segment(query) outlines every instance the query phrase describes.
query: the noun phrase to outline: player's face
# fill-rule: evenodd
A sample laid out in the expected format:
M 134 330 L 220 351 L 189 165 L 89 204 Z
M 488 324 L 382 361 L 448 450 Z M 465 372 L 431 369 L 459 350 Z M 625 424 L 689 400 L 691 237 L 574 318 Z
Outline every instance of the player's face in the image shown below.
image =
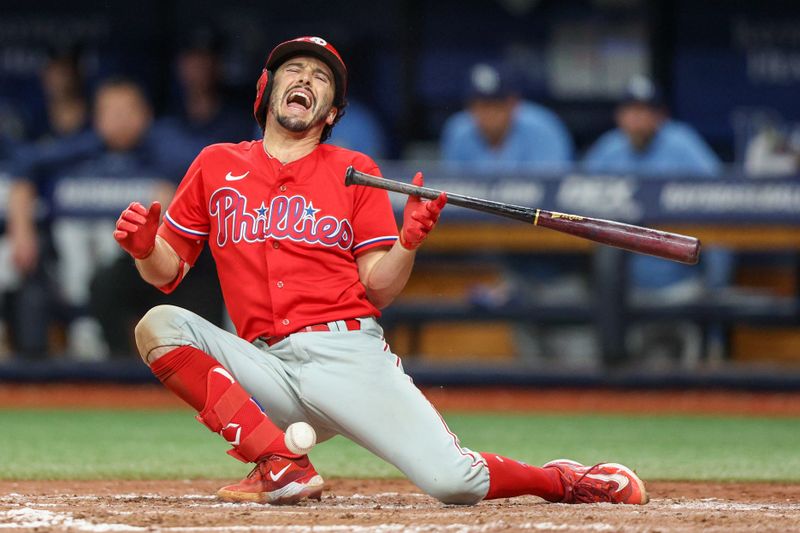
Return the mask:
M 332 71 L 323 61 L 312 57 L 300 56 L 288 60 L 279 67 L 275 74 L 274 86 L 271 94 L 269 112 L 273 113 L 279 124 L 290 131 L 301 132 L 325 122 L 331 124 L 336 112 L 332 105 L 335 87 Z
M 479 129 L 490 145 L 495 146 L 502 143 L 508 130 L 512 120 L 516 102 L 515 98 L 510 97 L 499 99 L 476 99 L 470 103 L 469 108 L 476 123 Z
M 617 112 L 616 118 L 619 127 L 625 132 L 633 146 L 640 150 L 645 148 L 656 133 L 660 127 L 664 119 L 664 113 L 657 108 L 641 103 L 633 103 L 622 106 Z

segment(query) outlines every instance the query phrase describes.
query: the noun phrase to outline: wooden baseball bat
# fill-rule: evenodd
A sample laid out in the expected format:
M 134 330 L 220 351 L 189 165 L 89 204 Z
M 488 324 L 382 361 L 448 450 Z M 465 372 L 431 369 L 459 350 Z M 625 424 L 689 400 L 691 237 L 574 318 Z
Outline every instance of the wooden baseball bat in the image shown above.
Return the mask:
M 447 197 L 450 204 L 521 221 L 630 251 L 654 256 L 687 264 L 696 264 L 699 258 L 700 242 L 697 238 L 619 222 L 556 212 L 487 200 L 448 192 Z M 346 170 L 345 185 L 363 185 L 434 200 L 440 195 L 441 191 L 362 173 L 351 166 Z

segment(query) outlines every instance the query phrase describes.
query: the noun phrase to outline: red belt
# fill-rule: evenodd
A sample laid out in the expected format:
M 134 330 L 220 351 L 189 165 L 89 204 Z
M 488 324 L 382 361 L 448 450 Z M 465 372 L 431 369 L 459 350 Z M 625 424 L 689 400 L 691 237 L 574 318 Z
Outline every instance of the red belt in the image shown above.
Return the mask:
M 334 321 L 327 323 L 318 324 L 307 326 L 286 335 L 281 335 L 266 337 L 257 337 L 269 346 L 271 346 L 285 339 L 290 335 L 298 333 L 311 332 L 316 332 L 339 331 L 337 325 L 343 322 L 346 326 L 346 330 L 351 331 L 356 331 L 361 329 L 361 322 L 356 319 L 349 319 L 341 321 Z M 333 328 L 330 324 L 334 324 Z

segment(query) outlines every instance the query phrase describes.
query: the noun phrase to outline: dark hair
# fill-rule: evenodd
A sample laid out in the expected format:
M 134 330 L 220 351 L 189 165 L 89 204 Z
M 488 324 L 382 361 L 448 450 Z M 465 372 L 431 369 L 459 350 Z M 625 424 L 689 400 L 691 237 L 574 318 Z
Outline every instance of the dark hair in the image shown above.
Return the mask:
M 343 98 L 342 101 L 341 106 L 337 108 L 337 114 L 332 124 L 330 125 L 325 125 L 321 134 L 320 138 L 320 142 L 323 142 L 330 138 L 333 128 L 345 114 L 345 109 L 348 103 L 346 98 Z
M 47 60 L 45 66 L 45 70 L 54 66 L 59 66 L 68 68 L 72 75 L 74 82 L 73 93 L 66 96 L 85 100 L 87 95 L 85 70 L 82 58 L 82 48 L 77 45 L 68 47 L 56 48 L 47 48 Z
M 67 64 L 77 71 L 82 69 L 82 60 L 84 52 L 84 48 L 79 42 L 62 46 L 48 46 L 45 51 L 47 59 L 47 63 L 53 63 L 57 62 Z

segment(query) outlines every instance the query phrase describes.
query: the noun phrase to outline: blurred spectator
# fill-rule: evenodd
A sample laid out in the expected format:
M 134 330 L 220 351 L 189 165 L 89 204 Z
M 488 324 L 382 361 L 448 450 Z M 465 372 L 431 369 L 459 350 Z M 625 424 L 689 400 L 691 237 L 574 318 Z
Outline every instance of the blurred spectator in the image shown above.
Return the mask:
M 504 171 L 523 171 L 533 175 L 564 170 L 570 167 L 573 154 L 573 142 L 565 126 L 555 114 L 542 106 L 521 99 L 512 74 L 506 70 L 481 62 L 470 69 L 467 90 L 467 109 L 457 113 L 448 119 L 444 126 L 441 142 L 442 159 L 447 164 L 463 165 L 469 171 L 487 172 Z M 491 285 L 479 284 L 472 288 L 469 297 L 474 306 L 494 308 L 524 304 L 526 300 L 558 299 L 562 301 L 583 299 L 586 295 L 586 281 L 578 272 L 582 266 L 573 262 L 571 257 L 550 255 L 531 261 L 529 256 L 512 255 L 500 258 L 501 282 Z M 528 359 L 556 353 L 560 354 L 560 361 L 581 366 L 595 355 L 590 328 L 544 328 L 518 325 L 514 331 L 518 353 Z
M 62 143 L 55 142 L 19 147 L 12 163 L 10 172 L 13 180 L 8 194 L 6 236 L 9 244 L 11 265 L 3 279 L 3 290 L 6 294 L 6 314 L 14 350 L 22 356 L 34 358 L 44 357 L 48 350 L 49 326 L 59 311 L 55 277 L 55 252 L 52 244 L 49 209 L 53 188 L 49 178 L 62 164 L 75 159 L 94 141 L 89 134 Z
M 485 170 L 510 169 L 523 169 L 543 171 L 557 171 L 568 167 L 573 156 L 573 142 L 566 128 L 558 117 L 548 109 L 528 101 L 521 100 L 517 89 L 510 73 L 488 64 L 477 64 L 471 69 L 468 83 L 467 108 L 449 118 L 444 125 L 441 141 L 442 159 L 447 162 L 469 164 L 470 168 Z
M 89 284 L 98 269 L 108 268 L 120 254 L 112 235 L 116 218 L 105 213 L 106 204 L 99 194 L 93 202 L 84 200 L 72 207 L 67 200 L 79 196 L 82 190 L 88 197 L 100 187 L 124 187 L 128 180 L 152 180 L 151 194 L 165 202 L 171 197 L 174 187 L 165 177 L 165 172 L 153 151 L 153 140 L 148 136 L 153 118 L 153 111 L 142 88 L 134 81 L 124 78 L 112 78 L 100 84 L 94 97 L 94 131 L 100 143 L 78 161 L 63 165 L 54 177 L 54 193 L 59 203 L 59 216 L 53 221 L 53 233 L 58 259 L 59 284 L 66 302 L 73 315 L 68 334 L 69 350 L 74 356 L 95 358 L 107 355 L 108 349 L 100 340 L 100 324 L 105 332 L 127 302 L 117 302 L 116 309 L 105 309 L 89 314 Z M 121 344 L 127 344 L 127 335 L 120 340 L 115 336 L 104 335 L 108 346 L 114 354 Z
M 47 355 L 49 327 L 52 309 L 50 274 L 45 266 L 52 256 L 49 239 L 38 237 L 36 228 L 25 228 L 15 221 L 16 216 L 12 206 L 21 204 L 20 200 L 28 196 L 27 190 L 14 184 L 9 192 L 7 234 L 8 252 L 4 249 L 3 260 L 9 262 L 12 268 L 3 269 L 2 281 L 4 312 L 12 351 L 28 358 L 43 358 Z
M 43 357 L 47 351 L 50 320 L 60 312 L 54 284 L 55 256 L 51 238 L 48 209 L 52 188 L 49 178 L 63 165 L 78 160 L 99 143 L 87 130 L 89 116 L 79 55 L 73 51 L 53 53 L 39 75 L 47 114 L 47 125 L 38 128 L 43 133 L 35 144 L 14 146 L 13 162 L 8 165 L 8 172 L 15 178 L 8 191 L 8 221 L 4 232 L 9 251 L 2 259 L 10 258 L 10 265 L 4 265 L 5 274 L 0 280 L 0 290 L 4 295 L 6 315 L 14 347 L 17 352 L 30 357 Z
M 222 42 L 215 32 L 202 28 L 191 32 L 187 40 L 183 42 L 176 60 L 177 87 L 179 91 L 179 109 L 155 123 L 153 134 L 157 141 L 155 146 L 162 151 L 160 155 L 177 182 L 200 151 L 207 145 L 222 142 L 236 143 L 250 138 L 252 130 L 252 117 L 245 112 L 234 111 L 227 106 L 221 87 L 222 64 L 221 60 Z
M 618 107 L 615 116 L 618 128 L 604 134 L 590 147 L 583 161 L 584 170 L 591 173 L 634 173 L 646 175 L 666 175 L 711 176 L 718 175 L 721 170 L 720 161 L 711 149 L 691 127 L 668 118 L 661 91 L 647 78 L 635 77 L 628 85 L 625 98 Z
M 213 262 L 208 254 L 197 262 L 193 270 L 193 281 L 168 296 L 161 294 L 142 280 L 129 256 L 122 253 L 113 238 L 114 218 L 85 221 L 66 219 L 62 217 L 56 223 L 61 232 L 56 232 L 65 246 L 64 254 L 71 257 L 69 273 L 63 281 L 78 288 L 73 291 L 73 301 L 81 305 L 88 299 L 91 313 L 102 327 L 103 335 L 110 357 L 127 357 L 137 354 L 133 338 L 133 326 L 149 308 L 162 303 L 173 303 L 207 315 L 216 325 L 223 322 L 223 304 Z M 84 161 L 75 172 L 84 178 L 90 177 L 153 179 L 158 182 L 152 199 L 168 205 L 175 188 L 174 180 L 165 180 L 175 165 L 165 165 L 160 156 L 174 142 L 179 144 L 185 140 L 178 132 L 174 138 L 164 135 L 163 130 L 155 137 L 148 131 L 152 120 L 152 111 L 139 87 L 124 80 L 113 80 L 103 84 L 96 97 L 96 129 L 105 142 L 105 150 Z M 82 237 L 95 239 L 95 256 L 91 265 L 86 262 L 86 250 L 74 250 L 82 231 Z M 86 353 L 88 346 L 76 347 Z
M 145 138 L 152 119 L 152 112 L 141 88 L 134 82 L 121 78 L 109 80 L 99 86 L 95 99 L 94 130 L 41 142 L 21 152 L 16 159 L 15 174 L 19 178 L 12 188 L 9 223 L 15 262 L 20 272 L 43 277 L 40 284 L 46 290 L 45 307 L 57 309 L 64 320 L 70 322 L 67 338 L 69 352 L 86 357 L 98 357 L 106 352 L 99 339 L 99 324 L 86 315 L 89 296 L 88 286 L 95 269 L 109 263 L 119 255 L 112 236 L 115 219 L 98 216 L 105 198 L 97 192 L 109 179 L 159 176 Z M 49 321 L 46 313 L 26 326 L 35 329 L 46 328 Z M 42 205 L 45 216 L 36 232 L 36 204 Z M 37 351 L 46 350 L 47 335 L 42 335 Z M 58 295 L 58 306 L 52 299 Z
M 58 139 L 66 137 L 88 130 L 90 121 L 84 76 L 80 63 L 81 59 L 77 51 L 65 51 L 58 53 L 54 52 L 42 70 L 40 77 L 44 96 L 48 123 L 43 138 Z
M 674 177 L 717 177 L 721 171 L 721 164 L 715 154 L 695 131 L 688 126 L 669 119 L 661 92 L 648 78 L 636 77 L 630 81 L 624 98 L 616 112 L 617 128 L 605 134 L 587 151 L 583 168 L 590 173 L 615 173 L 634 174 L 645 179 L 649 176 Z M 731 277 L 733 264 L 731 252 L 718 249 L 704 249 L 699 267 L 686 265 L 649 256 L 633 254 L 629 258 L 629 281 L 634 290 L 633 298 L 677 303 L 702 297 L 709 290 L 727 285 Z M 638 339 L 630 351 L 655 359 L 674 359 L 680 357 L 688 363 L 699 358 L 702 341 L 699 329 L 688 324 L 658 325 L 634 331 L 633 338 Z
M 11 160 L 15 151 L 15 143 L 0 131 L 0 320 L 0 359 L 4 358 L 10 351 L 8 335 L 8 325 L 5 320 L 6 316 L 10 314 L 6 308 L 6 297 L 17 281 L 16 271 L 12 266 L 10 244 L 5 231 L 9 191 L 11 184 Z
M 0 156 L 0 160 L 7 160 L 13 156 L 12 148 L 17 144 L 25 141 L 27 132 L 25 117 L 26 114 L 19 102 L 0 96 L 0 149 L 3 153 Z

